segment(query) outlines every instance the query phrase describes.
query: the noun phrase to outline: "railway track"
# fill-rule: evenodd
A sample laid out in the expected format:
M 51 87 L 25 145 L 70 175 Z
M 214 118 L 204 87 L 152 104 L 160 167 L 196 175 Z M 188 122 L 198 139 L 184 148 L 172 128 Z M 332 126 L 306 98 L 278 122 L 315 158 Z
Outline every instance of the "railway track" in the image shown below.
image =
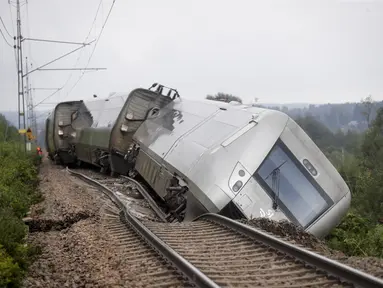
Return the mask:
M 164 268 L 157 273 L 149 272 L 145 277 L 151 278 L 147 287 L 154 287 L 152 283 L 163 284 L 164 279 L 170 279 L 169 285 L 181 286 L 214 287 L 360 287 L 383 287 L 382 280 L 294 245 L 238 222 L 216 214 L 206 214 L 188 223 L 169 223 L 147 220 L 140 221 L 130 213 L 117 194 L 110 189 L 108 184 L 103 184 L 80 173 L 67 169 L 68 172 L 102 188 L 103 192 L 109 196 L 118 208 L 111 216 L 111 226 L 126 246 L 127 257 L 135 263 L 135 256 L 149 255 L 156 258 L 153 263 L 161 263 Z M 131 228 L 128 234 L 126 227 L 124 224 Z M 146 243 L 146 248 L 142 248 L 142 242 Z

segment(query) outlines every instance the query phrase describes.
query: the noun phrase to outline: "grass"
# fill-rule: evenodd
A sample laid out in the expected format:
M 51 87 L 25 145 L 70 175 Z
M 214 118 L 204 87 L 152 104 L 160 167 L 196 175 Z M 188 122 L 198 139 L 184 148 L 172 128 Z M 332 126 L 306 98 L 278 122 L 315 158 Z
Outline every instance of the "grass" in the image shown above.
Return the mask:
M 37 190 L 38 182 L 38 167 L 40 160 L 33 150 L 29 153 L 25 153 L 17 142 L 0 143 L 0 247 L 0 287 L 19 287 L 27 269 L 39 249 L 27 245 L 25 241 L 28 230 L 22 219 L 26 214 L 32 204 L 39 202 L 42 198 Z

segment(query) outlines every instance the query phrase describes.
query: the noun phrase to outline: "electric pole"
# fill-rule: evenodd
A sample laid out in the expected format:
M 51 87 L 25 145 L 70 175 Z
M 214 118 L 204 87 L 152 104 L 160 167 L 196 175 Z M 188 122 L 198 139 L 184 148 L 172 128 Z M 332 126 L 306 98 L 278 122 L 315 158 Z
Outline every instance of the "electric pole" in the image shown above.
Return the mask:
M 31 118 L 32 116 L 31 123 L 32 131 L 36 131 L 34 132 L 35 140 L 35 144 L 37 144 L 37 135 L 38 137 L 37 123 L 36 114 L 34 108 L 32 90 L 30 87 L 30 93 L 29 91 L 30 98 L 30 102 Z
M 25 65 L 26 69 L 26 75 L 27 73 L 26 80 L 25 95 L 26 95 L 27 115 L 27 124 L 28 128 L 32 129 L 32 135 L 37 135 L 37 128 L 34 110 L 32 92 L 31 86 L 29 82 L 29 78 L 28 71 L 29 71 L 28 66 L 28 58 L 26 57 Z M 27 150 L 31 149 L 29 142 L 28 142 L 27 146 L 28 146 Z M 37 140 L 35 137 L 34 141 L 36 144 Z M 30 139 L 27 140 L 31 141 Z
M 29 87 L 30 86 L 29 81 L 29 77 L 26 77 L 26 86 L 24 87 L 26 103 L 26 109 L 27 107 L 26 116 L 26 126 L 29 126 L 30 124 L 30 115 L 29 106 L 30 102 Z M 28 59 L 29 58 L 25 57 L 25 70 L 27 74 L 28 72 Z
M 91 70 L 104 70 L 107 68 L 88 68 L 88 64 L 85 68 L 60 68 L 50 69 L 45 67 L 87 46 L 96 41 L 96 40 L 86 43 L 63 41 L 48 39 L 25 38 L 22 36 L 21 25 L 21 6 L 28 3 L 27 1 L 15 0 L 16 4 L 17 18 L 16 23 L 17 29 L 16 36 L 14 36 L 14 40 L 15 44 L 14 47 L 16 54 L 18 82 L 18 124 L 19 134 L 23 136 L 24 150 L 26 153 L 27 149 L 27 132 L 30 139 L 31 131 L 26 129 L 25 104 L 25 94 L 27 98 L 28 117 L 27 117 L 29 128 L 32 128 L 37 134 L 37 123 L 36 116 L 33 109 L 52 96 L 66 85 L 65 83 L 61 88 L 55 89 L 57 91 L 35 105 L 33 103 L 31 88 L 29 82 L 28 75 L 36 71 L 57 71 L 80 70 L 86 71 Z M 78 45 L 81 46 L 68 52 L 40 66 L 30 70 L 28 69 L 27 58 L 26 61 L 26 72 L 24 75 L 23 58 L 23 54 L 22 43 L 25 41 L 34 41 L 56 43 L 74 45 Z M 24 88 L 24 77 L 28 77 L 26 79 L 27 84 Z M 13 3 L 9 0 L 8 1 L 9 4 Z M 96 43 L 97 46 L 98 41 Z M 36 143 L 37 139 L 35 139 Z
M 23 56 L 22 47 L 22 38 L 21 25 L 20 4 L 20 0 L 16 0 L 17 20 L 17 25 L 16 48 L 15 46 L 17 56 L 18 88 L 18 126 L 19 132 L 26 129 L 25 116 L 25 111 L 24 90 L 23 67 L 23 63 L 22 54 Z M 24 150 L 26 153 L 26 136 L 23 132 L 24 146 Z

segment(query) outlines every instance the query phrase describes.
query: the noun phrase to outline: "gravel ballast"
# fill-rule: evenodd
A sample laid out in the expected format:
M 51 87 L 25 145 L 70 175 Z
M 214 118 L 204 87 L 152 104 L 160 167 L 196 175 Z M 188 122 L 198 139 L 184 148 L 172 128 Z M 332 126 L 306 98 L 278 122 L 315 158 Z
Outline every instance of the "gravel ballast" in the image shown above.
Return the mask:
M 372 275 L 383 279 L 383 259 L 372 257 L 350 257 L 341 252 L 329 248 L 325 242 L 308 233 L 301 228 L 288 221 L 275 221 L 265 218 L 259 218 L 257 219 L 247 220 L 245 221 L 241 220 L 240 222 L 244 223 L 271 234 L 279 237 L 284 240 L 319 254 L 335 260 L 339 262 Z
M 24 283 L 24 287 L 140 287 L 144 282 L 136 271 L 127 265 L 125 260 L 127 255 L 123 253 L 124 248 L 110 233 L 103 223 L 103 219 L 108 202 L 106 198 L 102 193 L 67 173 L 63 167 L 51 164 L 49 160 L 44 159 L 40 172 L 40 189 L 44 197 L 44 201 L 32 207 L 30 217 L 26 221 L 29 226 L 30 232 L 28 238 L 29 242 L 42 248 L 42 253 L 32 265 Z M 347 257 L 342 253 L 329 249 L 324 242 L 287 221 L 277 222 L 263 218 L 244 221 L 240 221 L 282 238 L 288 241 L 383 279 L 383 260 L 371 257 Z
M 142 276 L 142 270 L 145 269 L 146 263 L 135 269 L 126 263 L 126 256 L 123 252 L 124 248 L 118 240 L 113 237 L 107 227 L 103 224 L 106 210 L 112 211 L 106 198 L 101 192 L 68 174 L 63 167 L 53 165 L 45 158 L 40 171 L 40 188 L 45 198 L 42 202 L 32 208 L 29 221 L 30 230 L 28 242 L 41 247 L 42 252 L 31 266 L 27 276 L 24 281 L 24 287 L 139 287 L 145 282 Z

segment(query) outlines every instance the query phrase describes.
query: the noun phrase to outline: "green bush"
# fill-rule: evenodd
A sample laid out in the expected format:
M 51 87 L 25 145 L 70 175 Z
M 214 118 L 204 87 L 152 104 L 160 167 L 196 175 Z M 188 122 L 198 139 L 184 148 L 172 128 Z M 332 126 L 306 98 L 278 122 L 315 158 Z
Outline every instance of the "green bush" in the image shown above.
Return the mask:
M 0 209 L 0 244 L 5 248 L 8 253 L 12 256 L 16 254 L 16 249 L 19 243 L 22 243 L 23 239 L 26 234 L 26 227 L 23 222 L 20 218 L 16 217 L 11 208 L 4 208 L 4 207 Z
M 327 238 L 327 242 L 330 247 L 334 249 L 339 250 L 350 256 L 368 256 L 383 257 L 383 226 L 371 223 L 369 219 L 363 217 L 353 212 L 349 212 L 340 224 L 339 226 L 332 230 L 331 234 Z
M 36 252 L 36 248 L 28 245 L 24 243 L 27 231 L 27 227 L 22 220 L 28 211 L 31 205 L 41 200 L 41 196 L 36 190 L 38 183 L 38 168 L 37 166 L 40 162 L 35 155 L 27 154 L 23 151 L 18 143 L 1 143 L 0 146 L 0 247 L 0 287 L 18 287 L 24 274 Z
M 23 275 L 23 271 L 20 268 L 17 263 L 15 263 L 13 259 L 6 253 L 5 249 L 0 245 L 0 287 L 16 287 L 20 285 L 21 279 Z

